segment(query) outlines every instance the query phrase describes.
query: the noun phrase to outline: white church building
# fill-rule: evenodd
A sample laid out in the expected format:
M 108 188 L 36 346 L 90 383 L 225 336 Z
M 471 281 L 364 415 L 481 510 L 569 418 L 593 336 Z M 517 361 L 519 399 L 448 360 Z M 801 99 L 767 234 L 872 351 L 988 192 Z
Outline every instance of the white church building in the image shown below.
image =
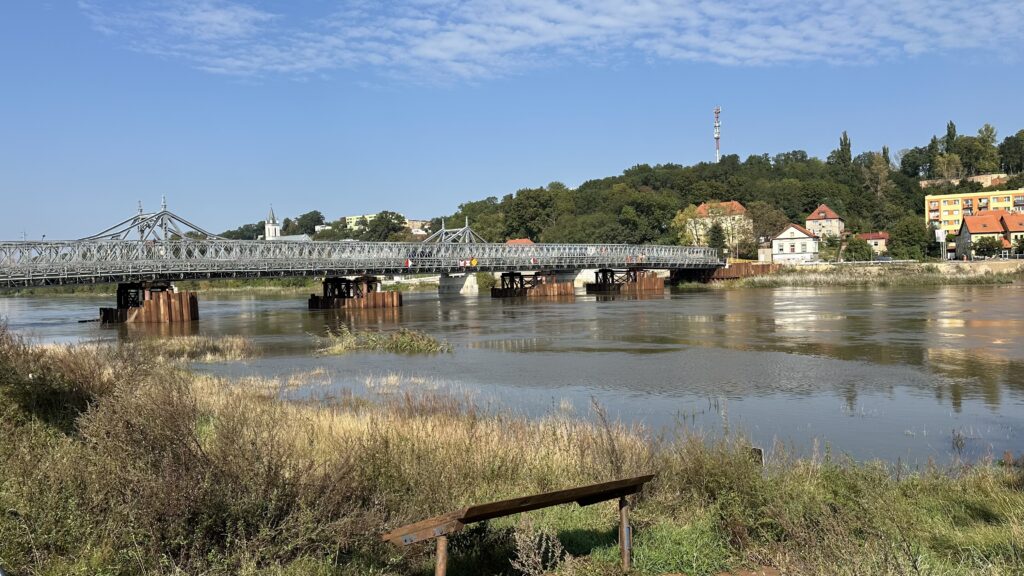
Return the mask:
M 265 221 L 265 232 L 262 239 L 269 241 L 295 241 L 306 242 L 311 241 L 310 235 L 304 234 L 281 236 L 281 227 L 271 206 L 267 219 Z

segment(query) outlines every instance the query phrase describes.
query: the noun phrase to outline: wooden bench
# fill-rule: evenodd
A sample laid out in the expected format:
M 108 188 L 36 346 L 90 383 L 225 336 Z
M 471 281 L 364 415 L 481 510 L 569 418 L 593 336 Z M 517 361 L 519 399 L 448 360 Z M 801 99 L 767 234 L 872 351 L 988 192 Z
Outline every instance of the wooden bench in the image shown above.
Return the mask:
M 445 514 L 400 527 L 382 535 L 383 540 L 402 546 L 436 538 L 435 576 L 445 576 L 447 571 L 448 535 L 460 531 L 468 524 L 572 502 L 585 506 L 617 498 L 619 499 L 619 541 L 623 572 L 629 571 L 631 567 L 631 544 L 632 536 L 628 521 L 628 503 L 625 497 L 636 493 L 655 475 L 646 475 L 636 477 L 483 504 L 471 506 Z

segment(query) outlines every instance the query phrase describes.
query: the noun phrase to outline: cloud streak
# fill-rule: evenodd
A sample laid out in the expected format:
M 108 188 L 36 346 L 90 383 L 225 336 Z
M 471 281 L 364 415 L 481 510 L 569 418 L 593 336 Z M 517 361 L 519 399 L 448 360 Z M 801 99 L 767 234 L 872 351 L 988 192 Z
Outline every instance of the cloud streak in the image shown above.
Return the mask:
M 861 64 L 941 52 L 979 50 L 1014 59 L 1021 54 L 1020 30 L 1024 28 L 1024 2 L 1011 0 L 740 0 L 731 2 L 658 0 L 415 0 L 404 2 L 349 0 L 336 2 L 324 13 L 272 11 L 243 0 L 80 0 L 79 6 L 96 30 L 121 40 L 134 50 L 186 61 L 209 72 L 242 76 L 292 75 L 305 76 L 341 69 L 372 68 L 384 74 L 442 79 L 472 79 L 510 74 L 527 69 L 573 62 L 602 62 L 611 59 L 650 59 L 699 62 L 733 66 L 757 66 L 807 62 Z

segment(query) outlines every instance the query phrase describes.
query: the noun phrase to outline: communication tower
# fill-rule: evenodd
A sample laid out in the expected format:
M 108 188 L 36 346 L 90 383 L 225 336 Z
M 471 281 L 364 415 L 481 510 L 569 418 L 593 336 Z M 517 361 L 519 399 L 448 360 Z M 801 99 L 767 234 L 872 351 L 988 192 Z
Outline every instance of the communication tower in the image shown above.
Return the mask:
M 720 120 L 721 107 L 717 105 L 714 109 L 714 137 L 715 143 L 716 163 L 720 161 L 720 129 L 721 125 Z

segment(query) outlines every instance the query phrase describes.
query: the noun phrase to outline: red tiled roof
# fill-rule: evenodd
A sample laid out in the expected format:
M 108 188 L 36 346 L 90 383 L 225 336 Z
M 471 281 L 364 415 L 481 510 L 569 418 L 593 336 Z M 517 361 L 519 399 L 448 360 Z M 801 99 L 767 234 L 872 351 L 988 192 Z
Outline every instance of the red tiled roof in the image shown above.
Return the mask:
M 966 227 L 971 234 L 994 234 L 1003 232 L 1000 214 L 994 213 L 982 214 L 964 217 L 962 227 Z
M 873 232 L 857 234 L 857 237 L 866 240 L 889 240 L 889 232 Z
M 1004 249 L 1008 249 L 1012 248 L 1012 245 L 1010 241 L 1004 237 L 1000 239 L 1002 240 L 1002 246 Z
M 515 239 L 509 239 L 506 241 L 506 245 L 531 245 L 535 243 L 529 238 L 517 238 Z
M 1020 213 L 1008 213 L 1002 216 L 1002 221 L 1004 226 L 1004 230 L 1008 232 L 1024 232 L 1024 214 Z
M 822 204 L 812 212 L 807 218 L 808 221 L 814 220 L 837 219 L 842 220 L 842 218 L 833 210 L 825 204 Z
M 804 227 L 798 224 L 794 223 L 790 223 L 777 235 L 775 237 L 776 239 L 781 237 L 784 232 L 791 227 L 794 228 L 808 236 L 812 238 L 818 238 L 815 234 Z
M 734 201 L 721 202 L 717 205 L 724 215 L 731 216 L 745 214 L 746 209 L 740 202 L 733 200 Z M 703 218 L 708 216 L 710 206 L 705 202 L 698 206 L 696 212 L 697 216 Z

